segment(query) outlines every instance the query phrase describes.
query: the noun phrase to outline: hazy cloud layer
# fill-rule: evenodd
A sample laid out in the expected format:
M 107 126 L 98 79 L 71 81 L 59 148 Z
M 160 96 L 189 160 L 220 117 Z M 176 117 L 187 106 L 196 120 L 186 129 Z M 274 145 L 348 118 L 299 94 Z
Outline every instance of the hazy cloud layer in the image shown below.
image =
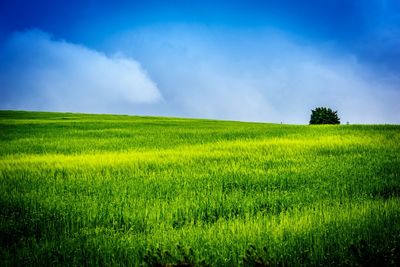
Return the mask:
M 121 55 L 107 56 L 103 53 L 92 50 L 83 46 L 53 39 L 48 34 L 38 30 L 14 33 L 0 48 L 0 87 L 1 92 L 0 109 L 21 109 L 96 112 L 121 112 L 118 107 L 139 105 L 157 102 L 162 98 L 157 86 L 150 78 L 137 61 Z
M 140 31 L 128 32 L 113 38 L 108 45 L 109 51 L 120 50 L 140 60 L 156 80 L 162 90 L 165 101 L 147 112 L 181 116 L 217 118 L 222 119 L 294 123 L 308 123 L 311 109 L 318 106 L 328 106 L 338 110 L 343 122 L 358 123 L 400 123 L 400 106 L 396 103 L 400 100 L 399 78 L 385 73 L 377 72 L 360 62 L 354 55 L 336 52 L 330 44 L 318 47 L 314 44 L 306 43 L 273 30 L 240 31 L 212 30 L 204 27 L 188 26 L 175 27 L 147 28 Z
M 0 109 L 24 109 L 102 113 L 146 114 L 167 116 L 194 117 L 252 121 L 295 123 L 308 123 L 310 110 L 318 106 L 327 106 L 338 110 L 343 123 L 400 123 L 400 79 L 392 72 L 379 69 L 360 61 L 354 54 L 342 52 L 331 43 L 321 44 L 311 43 L 272 29 L 244 29 L 210 28 L 192 25 L 173 25 L 138 29 L 113 36 L 103 45 L 93 50 L 83 46 L 53 39 L 46 33 L 36 30 L 13 34 L 0 48 Z M 149 72 L 144 71 L 141 65 Z

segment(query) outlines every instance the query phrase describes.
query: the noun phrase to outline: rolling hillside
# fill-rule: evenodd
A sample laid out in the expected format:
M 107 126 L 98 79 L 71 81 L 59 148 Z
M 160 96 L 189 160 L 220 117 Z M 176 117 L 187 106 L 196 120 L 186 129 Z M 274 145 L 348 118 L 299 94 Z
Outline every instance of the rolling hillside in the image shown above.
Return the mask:
M 373 125 L 301 126 L 175 118 L 10 111 L 0 111 L 0 265 L 85 265 L 168 266 L 175 265 L 216 266 L 257 265 L 261 266 L 332 265 L 400 265 L 400 125 Z

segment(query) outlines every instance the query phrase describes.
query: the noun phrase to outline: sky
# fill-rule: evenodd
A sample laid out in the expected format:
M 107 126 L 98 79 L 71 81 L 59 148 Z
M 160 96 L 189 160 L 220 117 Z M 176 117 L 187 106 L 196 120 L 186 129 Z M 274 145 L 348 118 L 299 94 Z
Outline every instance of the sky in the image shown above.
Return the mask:
M 400 0 L 322 0 L 208 1 L 155 1 L 99 1 L 1 0 L 0 5 L 0 109 L 32 110 L 167 116 L 298 124 L 308 124 L 312 108 L 323 106 L 337 110 L 342 122 L 370 124 L 379 123 L 400 124 Z

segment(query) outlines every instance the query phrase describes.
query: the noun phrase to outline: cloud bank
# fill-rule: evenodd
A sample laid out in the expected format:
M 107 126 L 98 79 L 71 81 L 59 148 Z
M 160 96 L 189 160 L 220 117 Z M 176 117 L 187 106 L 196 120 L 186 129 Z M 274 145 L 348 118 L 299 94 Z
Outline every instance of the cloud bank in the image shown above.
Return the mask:
M 336 48 L 329 43 L 318 46 L 314 43 L 305 42 L 271 29 L 243 30 L 216 29 L 185 25 L 168 27 L 152 27 L 125 33 L 113 38 L 108 45 L 109 51 L 120 50 L 140 60 L 152 74 L 162 89 L 165 103 L 155 106 L 152 112 L 178 116 L 214 118 L 235 120 L 298 123 L 308 123 L 311 109 L 320 106 L 327 106 L 338 110 L 343 123 L 400 123 L 400 97 L 399 78 L 387 73 L 378 72 L 369 66 L 360 62 L 355 55 L 338 52 Z
M 64 111 L 95 112 L 109 113 L 125 111 L 118 108 L 122 105 L 127 107 L 138 105 L 144 105 L 161 101 L 162 97 L 155 82 L 154 83 L 138 62 L 122 55 L 107 56 L 103 53 L 79 45 L 52 39 L 50 35 L 38 30 L 30 30 L 30 31 L 14 33 L 0 48 L 0 88 L 1 92 L 0 109 L 18 109 Z
M 321 44 L 307 42 L 274 29 L 245 29 L 211 28 L 193 25 L 171 25 L 146 27 L 111 36 L 107 42 L 98 45 L 95 50 L 79 45 L 53 39 L 47 34 L 38 30 L 15 33 L 0 47 L 0 108 L 101 113 L 117 113 L 171 116 L 307 124 L 312 109 L 319 106 L 327 106 L 339 111 L 342 123 L 400 123 L 400 77 L 393 72 L 375 68 L 358 59 L 356 55 L 342 51 L 330 43 Z

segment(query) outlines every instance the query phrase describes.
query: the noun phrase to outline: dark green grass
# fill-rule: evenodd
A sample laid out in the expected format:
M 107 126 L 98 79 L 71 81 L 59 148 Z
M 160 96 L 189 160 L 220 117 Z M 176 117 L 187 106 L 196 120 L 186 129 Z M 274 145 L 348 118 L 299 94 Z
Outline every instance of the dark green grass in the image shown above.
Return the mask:
M 229 266 L 241 265 L 288 266 L 302 265 L 343 266 L 400 266 L 400 125 L 382 125 L 301 126 L 171 118 L 36 112 L 0 111 L 0 265 L 105 265 L 151 266 L 164 265 Z

